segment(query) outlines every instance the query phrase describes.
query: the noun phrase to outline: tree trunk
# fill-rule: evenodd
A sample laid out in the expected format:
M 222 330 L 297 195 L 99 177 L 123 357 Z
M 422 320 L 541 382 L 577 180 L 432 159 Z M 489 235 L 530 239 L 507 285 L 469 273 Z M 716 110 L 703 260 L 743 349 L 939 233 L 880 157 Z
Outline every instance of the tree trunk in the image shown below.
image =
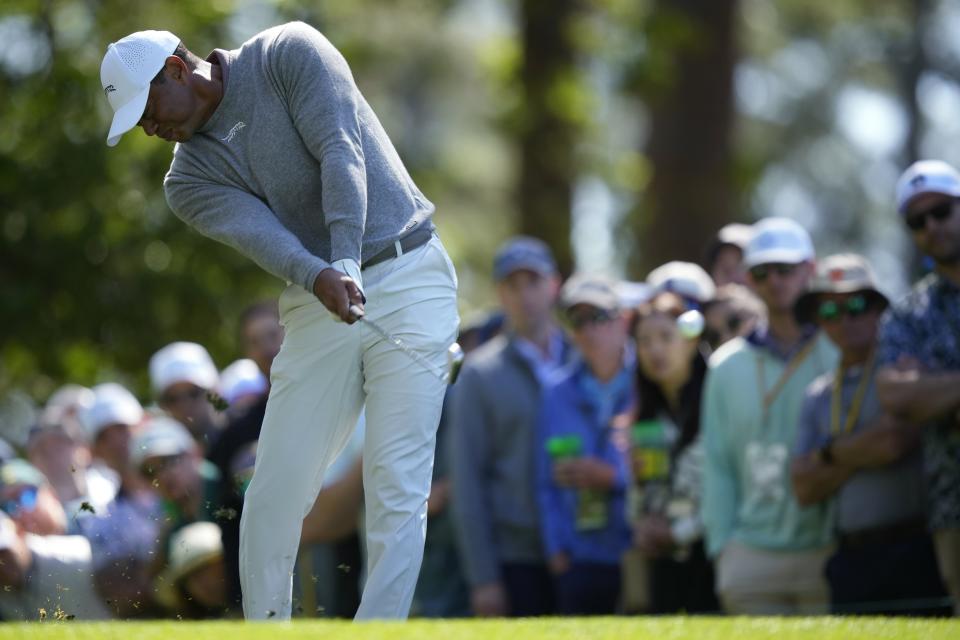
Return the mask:
M 734 197 L 732 179 L 733 72 L 736 60 L 735 27 L 738 14 L 737 0 L 659 0 L 653 18 L 673 25 L 676 32 L 668 60 L 672 62 L 672 72 L 657 88 L 648 88 L 643 96 L 651 108 L 651 133 L 646 150 L 653 172 L 649 188 L 631 217 L 636 249 L 628 263 L 634 277 L 643 277 L 653 268 L 667 261 L 677 259 L 700 262 L 706 245 L 719 228 L 734 219 Z
M 578 72 L 575 66 L 575 50 L 570 27 L 578 8 L 579 0 L 524 0 L 521 4 L 521 18 L 523 59 L 520 76 L 524 109 L 518 132 L 521 155 L 517 200 L 520 214 L 519 232 L 543 239 L 552 248 L 562 273 L 568 274 L 573 268 L 571 241 L 571 212 L 572 186 L 575 175 L 574 149 L 578 126 L 564 114 L 557 89 L 560 82 L 570 82 Z

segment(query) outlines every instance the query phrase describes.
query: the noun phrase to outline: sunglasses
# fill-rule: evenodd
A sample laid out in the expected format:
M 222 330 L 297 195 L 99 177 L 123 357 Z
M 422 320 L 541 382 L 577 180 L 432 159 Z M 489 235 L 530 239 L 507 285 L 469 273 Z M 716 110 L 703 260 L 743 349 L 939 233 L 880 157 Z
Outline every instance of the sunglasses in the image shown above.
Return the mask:
M 30 486 L 23 489 L 17 497 L 0 502 L 0 510 L 15 518 L 19 513 L 32 511 L 37 507 L 38 492 L 38 488 Z
M 779 276 L 783 277 L 791 275 L 796 269 L 798 265 L 790 264 L 762 264 L 750 268 L 749 271 L 753 279 L 758 283 L 766 280 L 771 272 L 776 272 Z
M 817 314 L 819 319 L 826 322 L 831 322 L 839 320 L 842 315 L 846 315 L 851 318 L 856 318 L 861 316 L 869 310 L 870 304 L 864 296 L 859 295 L 851 297 L 840 303 L 832 300 L 822 301 L 817 310 Z
M 614 318 L 614 314 L 608 311 L 600 309 L 593 309 L 585 311 L 579 311 L 567 314 L 567 319 L 574 330 L 579 330 L 589 325 L 593 325 L 605 323 L 610 321 Z
M 164 393 L 159 399 L 160 405 L 175 405 L 187 401 L 196 401 L 205 396 L 206 391 L 199 387 L 193 387 L 188 390 L 177 393 Z
M 929 208 L 925 210 L 912 213 L 906 216 L 904 220 L 909 229 L 916 232 L 925 228 L 927 223 L 928 217 L 938 221 L 944 221 L 952 215 L 954 207 L 954 201 L 950 200 Z

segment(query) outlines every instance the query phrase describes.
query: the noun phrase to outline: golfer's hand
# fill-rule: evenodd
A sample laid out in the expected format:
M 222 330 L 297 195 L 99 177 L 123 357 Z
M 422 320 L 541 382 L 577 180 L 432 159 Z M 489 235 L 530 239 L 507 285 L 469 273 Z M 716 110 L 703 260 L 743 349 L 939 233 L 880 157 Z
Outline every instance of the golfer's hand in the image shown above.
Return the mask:
M 363 296 L 359 287 L 349 276 L 333 268 L 327 268 L 320 272 L 314 282 L 312 291 L 325 307 L 339 319 L 349 324 L 356 322 L 358 318 L 352 315 L 349 310 L 351 305 L 356 305 L 363 311 Z

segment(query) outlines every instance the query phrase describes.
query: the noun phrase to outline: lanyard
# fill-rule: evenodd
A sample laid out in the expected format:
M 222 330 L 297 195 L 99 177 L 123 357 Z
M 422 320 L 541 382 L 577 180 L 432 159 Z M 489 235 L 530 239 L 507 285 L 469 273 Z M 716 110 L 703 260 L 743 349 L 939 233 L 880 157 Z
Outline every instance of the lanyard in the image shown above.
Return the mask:
M 873 375 L 875 356 L 875 351 L 872 351 L 866 363 L 860 380 L 851 403 L 849 411 L 843 423 L 843 430 L 840 429 L 841 415 L 841 395 L 844 372 L 842 365 L 838 365 L 838 369 L 833 384 L 831 402 L 831 414 L 830 433 L 833 437 L 851 433 L 861 411 L 866 392 Z
M 812 352 L 818 336 L 811 337 L 806 345 L 789 360 L 785 368 L 772 388 L 767 391 L 766 382 L 764 357 L 762 353 L 757 352 L 757 367 L 759 387 L 762 395 L 763 424 L 766 425 L 770 408 L 783 388 L 802 363 Z

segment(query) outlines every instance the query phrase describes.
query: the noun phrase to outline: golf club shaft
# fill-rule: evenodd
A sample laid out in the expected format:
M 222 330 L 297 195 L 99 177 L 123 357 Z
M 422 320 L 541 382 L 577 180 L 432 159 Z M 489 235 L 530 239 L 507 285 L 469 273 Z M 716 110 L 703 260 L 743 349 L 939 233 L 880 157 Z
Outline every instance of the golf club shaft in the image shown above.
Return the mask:
M 367 318 L 364 312 L 355 306 L 351 306 L 350 309 L 352 315 L 365 324 L 386 341 L 394 345 L 442 381 L 447 383 L 448 377 L 447 373 L 438 373 L 438 370 L 421 355 L 408 346 L 400 339 L 394 336 L 387 331 L 376 322 Z

